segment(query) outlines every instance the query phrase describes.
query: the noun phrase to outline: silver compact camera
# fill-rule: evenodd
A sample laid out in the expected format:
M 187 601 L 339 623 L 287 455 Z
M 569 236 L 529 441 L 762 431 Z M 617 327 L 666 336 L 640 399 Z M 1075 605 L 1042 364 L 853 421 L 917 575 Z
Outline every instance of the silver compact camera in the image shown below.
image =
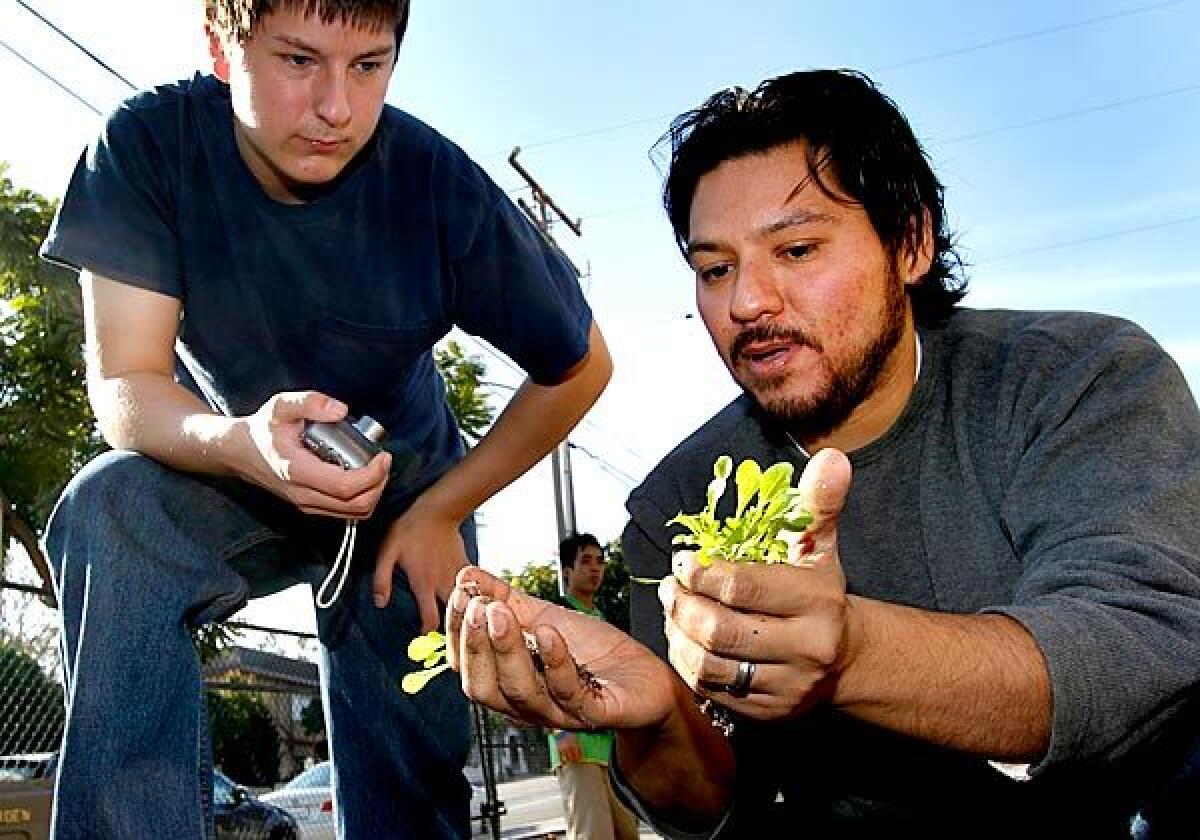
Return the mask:
M 321 459 L 348 470 L 363 467 L 377 454 L 383 450 L 381 444 L 386 436 L 385 428 L 369 416 L 365 415 L 352 422 L 349 417 L 334 423 L 305 421 L 302 437 L 303 444 Z

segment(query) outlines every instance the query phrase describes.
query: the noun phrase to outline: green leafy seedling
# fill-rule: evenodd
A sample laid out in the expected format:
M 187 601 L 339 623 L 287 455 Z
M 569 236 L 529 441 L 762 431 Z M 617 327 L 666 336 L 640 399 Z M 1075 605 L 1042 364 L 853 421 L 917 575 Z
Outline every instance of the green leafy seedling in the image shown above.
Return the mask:
M 794 466 L 787 462 L 776 463 L 764 470 L 752 459 L 743 460 L 734 473 L 732 458 L 723 454 L 714 463 L 714 476 L 707 489 L 705 509 L 695 514 L 680 513 L 666 524 L 681 524 L 688 532 L 674 536 L 673 544 L 696 549 L 697 563 L 707 567 L 716 559 L 732 562 L 782 563 L 788 560 L 789 547 L 785 535 L 802 533 L 812 522 L 813 516 L 800 505 L 799 490 L 792 486 Z M 717 517 L 716 508 L 727 489 L 731 475 L 736 488 L 737 500 L 734 514 L 723 519 Z M 641 583 L 659 583 L 654 579 L 634 578 Z

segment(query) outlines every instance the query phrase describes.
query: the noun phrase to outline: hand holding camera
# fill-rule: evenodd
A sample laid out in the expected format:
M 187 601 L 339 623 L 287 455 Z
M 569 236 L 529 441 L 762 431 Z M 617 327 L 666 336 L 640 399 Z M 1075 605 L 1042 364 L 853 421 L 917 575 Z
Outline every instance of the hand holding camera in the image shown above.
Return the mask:
M 365 417 L 356 426 L 348 419 L 346 405 L 317 391 L 282 392 L 271 397 L 253 414 L 241 419 L 238 424 L 247 433 L 238 440 L 245 445 L 230 449 L 230 468 L 245 480 L 259 486 L 284 499 L 306 514 L 358 519 L 370 517 L 387 484 L 391 457 L 378 445 L 384 434 L 382 427 Z
M 363 467 L 382 450 L 381 444 L 386 435 L 385 429 L 371 417 L 365 415 L 352 422 L 348 417 L 336 422 L 319 422 L 307 420 L 303 423 L 302 443 L 322 460 L 348 470 Z

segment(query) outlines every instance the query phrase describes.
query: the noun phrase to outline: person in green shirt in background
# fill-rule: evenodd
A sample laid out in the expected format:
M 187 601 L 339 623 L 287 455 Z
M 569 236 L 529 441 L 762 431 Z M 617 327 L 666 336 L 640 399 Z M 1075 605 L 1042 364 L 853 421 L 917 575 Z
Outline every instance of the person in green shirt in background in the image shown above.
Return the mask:
M 583 732 L 550 730 L 549 749 L 551 764 L 557 776 L 564 803 L 569 840 L 637 840 L 638 824 L 636 816 L 616 798 L 609 783 L 607 770 L 613 737 L 610 730 Z M 605 558 L 603 549 L 595 536 L 584 533 L 571 535 L 561 542 L 559 554 L 567 606 L 599 618 L 606 619 L 594 602 L 596 592 L 600 589 L 605 573 Z

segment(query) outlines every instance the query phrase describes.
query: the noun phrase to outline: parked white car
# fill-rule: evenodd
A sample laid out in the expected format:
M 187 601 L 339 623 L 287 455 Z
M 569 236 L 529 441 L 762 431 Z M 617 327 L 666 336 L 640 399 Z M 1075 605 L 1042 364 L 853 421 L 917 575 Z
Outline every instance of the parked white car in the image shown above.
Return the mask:
M 292 814 L 298 824 L 300 840 L 335 840 L 336 834 L 334 818 L 330 763 L 325 760 L 298 775 L 278 790 L 258 797 L 263 801 L 279 807 Z
M 330 763 L 325 760 L 298 775 L 278 790 L 262 795 L 259 799 L 288 811 L 295 819 L 299 827 L 299 840 L 335 840 L 336 834 L 334 818 Z M 472 788 L 471 813 L 473 818 L 479 814 L 484 798 L 481 773 L 477 767 L 467 767 L 465 771 Z M 482 828 L 478 819 L 472 819 L 473 832 L 479 832 Z

